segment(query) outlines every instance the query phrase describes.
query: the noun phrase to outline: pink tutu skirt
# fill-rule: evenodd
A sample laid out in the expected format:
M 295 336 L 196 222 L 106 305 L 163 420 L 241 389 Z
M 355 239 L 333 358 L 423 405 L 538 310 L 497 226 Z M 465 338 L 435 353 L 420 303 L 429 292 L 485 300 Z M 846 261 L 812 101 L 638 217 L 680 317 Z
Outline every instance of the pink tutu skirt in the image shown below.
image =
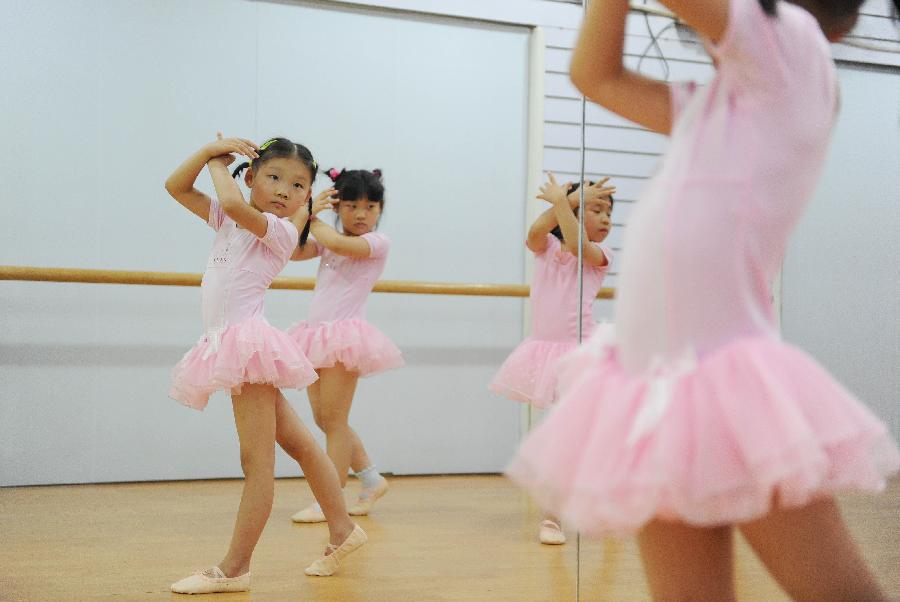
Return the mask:
M 555 402 L 557 395 L 557 371 L 559 360 L 578 346 L 575 342 L 542 340 L 528 337 L 510 354 L 488 387 L 492 391 L 513 400 L 530 403 L 539 408 L 548 408 Z
M 364 320 L 354 319 L 328 322 L 301 322 L 288 329 L 288 333 L 306 355 L 316 369 L 332 367 L 339 362 L 348 370 L 358 372 L 361 378 L 403 366 L 404 362 L 400 351 L 389 338 L 376 328 Z
M 295 343 L 287 334 L 273 327 L 264 318 L 251 318 L 228 327 L 212 341 L 210 337 L 203 338 L 175 365 L 169 396 L 185 405 L 200 410 L 204 409 L 211 394 L 220 390 L 229 390 L 238 394 L 243 383 L 266 383 L 278 388 L 292 388 L 301 389 L 316 381 L 318 377 L 312 365 Z
M 739 339 L 696 360 L 643 379 L 628 375 L 618 363 L 615 350 L 600 335 L 563 360 L 560 376 L 564 385 L 559 404 L 522 445 L 506 472 L 532 493 L 539 503 L 582 532 L 595 537 L 632 534 L 651 519 L 678 520 L 698 527 L 738 523 L 766 515 L 774 503 L 781 507 L 797 507 L 842 489 L 880 490 L 886 476 L 900 468 L 900 453 L 881 421 L 802 351 L 769 336 Z

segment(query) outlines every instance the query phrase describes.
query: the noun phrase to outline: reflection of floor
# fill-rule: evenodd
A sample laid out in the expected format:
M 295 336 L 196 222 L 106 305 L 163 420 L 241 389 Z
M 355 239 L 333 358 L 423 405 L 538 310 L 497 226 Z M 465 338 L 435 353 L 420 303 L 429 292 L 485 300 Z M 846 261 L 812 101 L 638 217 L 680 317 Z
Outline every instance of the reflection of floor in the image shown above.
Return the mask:
M 301 569 L 322 550 L 328 534 L 325 525 L 293 525 L 288 517 L 308 500 L 308 489 L 302 480 L 286 479 L 277 481 L 274 511 L 253 560 L 253 593 L 203 596 L 201 600 L 239 600 L 390 601 L 468 600 L 573 601 L 576 573 L 576 546 L 548 547 L 536 543 L 537 511 L 519 491 L 499 476 L 413 477 L 392 479 L 392 490 L 370 517 L 359 520 L 372 539 L 366 549 L 349 558 L 341 574 L 331 578 L 305 578 Z M 168 594 L 168 585 L 192 570 L 218 561 L 227 545 L 240 493 L 241 481 L 188 482 L 0 489 L 0 600 L 142 600 L 184 598 Z M 897 542 L 900 537 L 900 481 L 895 481 L 885 495 L 872 497 L 849 496 L 842 500 L 846 516 L 881 580 L 893 596 L 900 595 Z M 582 600 L 647 600 L 647 595 L 634 541 L 585 542 L 581 552 Z M 737 568 L 741 600 L 786 600 L 740 541 Z
M 877 577 L 892 599 L 900 597 L 900 546 L 897 542 L 900 537 L 900 479 L 894 479 L 885 493 L 878 495 L 845 495 L 840 497 L 840 504 L 845 519 Z M 634 540 L 627 541 L 583 542 L 581 550 L 581 600 L 619 602 L 644 601 L 649 599 L 641 568 L 637 546 Z M 735 534 L 736 552 L 735 571 L 738 600 L 749 602 L 779 602 L 790 600 L 768 574 L 739 534 Z

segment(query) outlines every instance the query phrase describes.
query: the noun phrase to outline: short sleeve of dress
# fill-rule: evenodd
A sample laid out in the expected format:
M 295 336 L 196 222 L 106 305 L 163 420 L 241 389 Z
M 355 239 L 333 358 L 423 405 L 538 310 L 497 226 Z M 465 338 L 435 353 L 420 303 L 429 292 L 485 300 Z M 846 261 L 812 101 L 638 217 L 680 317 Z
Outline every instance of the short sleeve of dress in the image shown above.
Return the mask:
M 370 245 L 370 252 L 369 259 L 375 259 L 382 258 L 387 256 L 390 246 L 390 241 L 388 237 L 383 234 L 376 232 L 370 232 L 361 236 Z
M 612 251 L 609 247 L 601 245 L 597 245 L 606 257 L 607 261 L 607 265 L 601 269 L 607 270 L 612 264 L 613 260 L 613 255 Z
M 210 206 L 208 219 L 207 223 L 213 230 L 218 231 L 224 221 L 225 215 L 224 211 L 215 197 L 210 200 Z
M 296 226 L 288 220 L 283 218 L 279 218 L 270 213 L 263 213 L 267 221 L 267 227 L 266 234 L 259 240 L 269 249 L 278 256 L 285 259 L 289 259 L 298 243 L 299 235 Z
M 549 232 L 546 236 L 546 245 L 545 250 L 539 253 L 535 253 L 536 256 L 542 255 L 548 253 L 554 253 L 560 250 L 561 246 L 561 241 L 554 235 Z
M 719 69 L 727 73 L 734 85 L 747 91 L 762 92 L 780 89 L 789 75 L 786 65 L 786 54 L 797 51 L 796 46 L 803 46 L 809 42 L 806 36 L 810 25 L 816 22 L 810 15 L 801 9 L 803 16 L 798 18 L 797 8 L 783 3 L 777 3 L 777 14 L 773 16 L 767 15 L 758 0 L 729 0 L 728 22 L 726 30 L 718 44 L 706 44 L 710 54 L 719 62 Z

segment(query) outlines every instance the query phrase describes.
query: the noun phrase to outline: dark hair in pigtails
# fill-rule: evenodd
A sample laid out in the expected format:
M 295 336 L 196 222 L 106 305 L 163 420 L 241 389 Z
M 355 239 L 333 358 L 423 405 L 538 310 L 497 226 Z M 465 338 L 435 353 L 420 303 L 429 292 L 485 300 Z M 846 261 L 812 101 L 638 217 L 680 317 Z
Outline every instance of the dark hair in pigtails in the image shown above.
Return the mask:
M 558 224 L 550 233 L 554 236 L 561 241 L 565 240 L 562 234 L 561 228 Z M 567 191 L 567 196 L 571 194 L 579 189 L 580 185 L 579 183 L 573 183 Z M 611 194 L 608 198 L 610 202 L 610 212 L 614 208 L 615 200 Z M 589 180 L 589 185 L 593 186 L 595 182 Z M 577 216 L 577 208 L 574 211 Z
M 246 168 L 250 167 L 251 163 L 249 162 L 244 162 L 240 164 L 233 170 L 232 175 L 233 178 L 237 178 L 241 173 Z
M 318 165 L 309 149 L 305 146 L 282 137 L 275 137 L 267 140 L 259 147 L 257 159 L 242 163 L 236 167 L 232 173 L 233 177 L 237 178 L 244 169 L 257 167 L 268 160 L 276 158 L 297 158 L 310 170 L 311 183 L 315 181 L 318 171 Z
M 341 176 L 346 173 L 346 169 L 341 169 L 340 171 L 336 168 L 332 167 L 324 173 L 330 178 L 333 183 L 336 183 Z
M 350 201 L 365 198 L 372 202 L 376 202 L 382 205 L 382 210 L 384 203 L 384 193 L 385 189 L 382 180 L 383 175 L 381 169 L 369 170 L 349 170 L 343 169 L 339 172 L 334 167 L 327 172 L 332 179 L 338 192 L 339 199 Z
M 298 244 L 300 248 L 304 247 L 308 239 L 310 233 L 312 218 L 312 197 L 310 196 L 307 206 L 308 212 L 308 218 L 306 223 L 300 235 Z
M 384 210 L 385 198 L 384 199 L 385 188 L 382 180 L 383 174 L 382 169 L 366 170 L 352 170 L 331 168 L 325 172 L 332 180 L 337 191 L 337 198 L 341 201 L 355 201 L 365 199 L 370 202 L 378 203 L 382 211 Z M 339 215 L 335 222 L 336 226 L 340 218 Z

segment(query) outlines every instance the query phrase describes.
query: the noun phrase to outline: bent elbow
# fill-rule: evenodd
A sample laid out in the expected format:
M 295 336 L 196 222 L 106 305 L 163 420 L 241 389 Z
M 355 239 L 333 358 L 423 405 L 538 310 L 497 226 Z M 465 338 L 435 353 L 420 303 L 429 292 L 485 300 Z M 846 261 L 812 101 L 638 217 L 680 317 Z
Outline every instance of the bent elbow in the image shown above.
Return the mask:
M 175 197 L 177 193 L 176 186 L 175 188 L 174 182 L 171 181 L 171 177 L 164 182 L 165 189 L 170 196 Z
M 582 95 L 587 96 L 588 94 L 588 90 L 592 88 L 596 80 L 596 76 L 583 68 L 579 68 L 574 63 L 570 68 L 570 78 L 572 83 L 575 87 Z
M 591 66 L 585 66 L 573 61 L 570 70 L 570 78 L 573 84 L 580 93 L 587 97 L 599 102 L 610 85 L 614 83 L 621 75 L 622 71 L 621 67 L 617 69 L 609 68 L 605 69 L 599 68 L 595 65 Z
M 574 86 L 583 94 L 587 96 L 589 92 L 599 85 L 608 77 L 607 73 L 595 64 L 588 63 L 582 60 L 573 60 L 570 65 L 569 75 Z

